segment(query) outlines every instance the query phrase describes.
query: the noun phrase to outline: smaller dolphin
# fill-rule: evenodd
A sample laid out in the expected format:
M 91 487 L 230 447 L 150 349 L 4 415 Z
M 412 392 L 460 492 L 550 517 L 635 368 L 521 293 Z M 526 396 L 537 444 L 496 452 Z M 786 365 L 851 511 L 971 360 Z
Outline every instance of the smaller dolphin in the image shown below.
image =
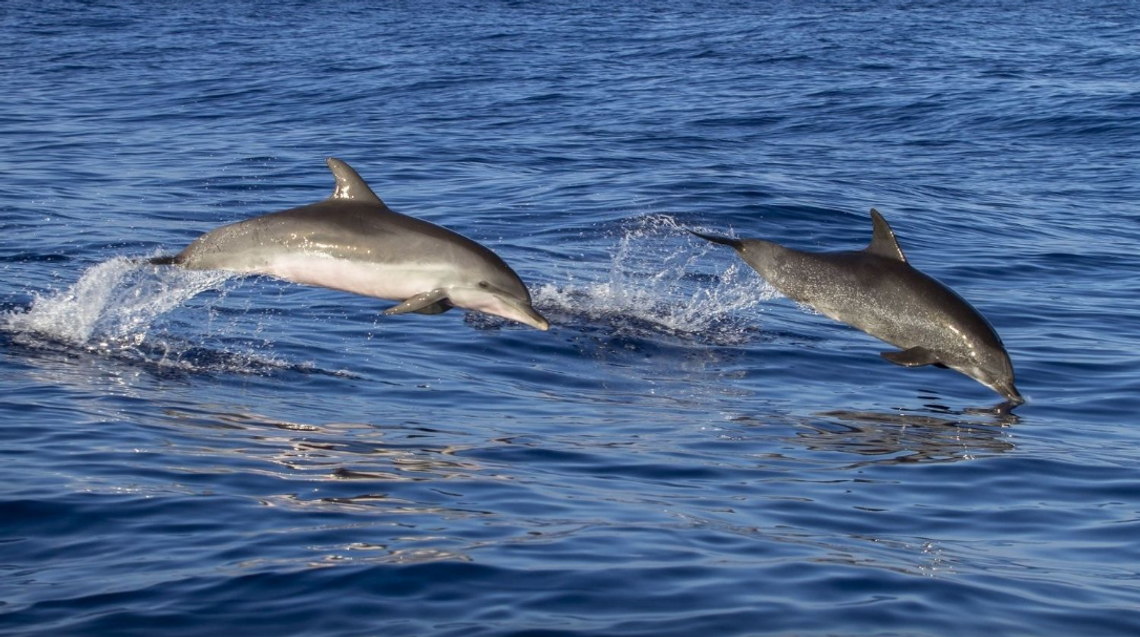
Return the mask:
M 815 309 L 830 318 L 843 322 L 901 349 L 880 353 L 887 361 L 907 367 L 933 365 L 954 369 L 1003 395 L 1013 407 L 1025 402 L 1014 384 L 1014 371 L 1009 356 L 994 329 L 976 309 L 946 286 L 909 265 L 887 221 L 872 208 L 873 238 L 865 250 L 824 253 L 800 252 L 765 240 L 737 239 L 691 232 L 709 241 L 733 247 L 746 262 L 785 296 Z
M 323 201 L 219 227 L 199 237 L 176 256 L 151 259 L 150 264 L 179 266 L 190 269 L 214 269 L 267 276 L 401 302 L 383 313 L 389 315 L 411 312 L 435 314 L 457 307 L 503 317 L 543 330 L 550 328 L 547 320 L 532 308 L 531 296 L 520 278 L 500 257 L 482 245 L 447 229 L 390 210 L 350 165 L 333 157 L 325 160 L 337 181 L 333 194 Z

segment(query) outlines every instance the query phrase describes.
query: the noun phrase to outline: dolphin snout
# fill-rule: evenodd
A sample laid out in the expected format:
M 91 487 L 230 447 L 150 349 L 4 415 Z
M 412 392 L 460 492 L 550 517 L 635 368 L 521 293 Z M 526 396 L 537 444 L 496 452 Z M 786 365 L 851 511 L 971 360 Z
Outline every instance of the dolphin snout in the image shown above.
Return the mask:
M 1005 397 L 1014 405 L 1019 405 L 1026 402 L 1025 398 L 1021 395 L 1012 382 L 994 387 L 999 393 Z
M 520 321 L 537 329 L 544 331 L 549 330 L 550 324 L 548 320 L 536 311 L 533 307 L 528 304 L 520 304 L 517 308 L 521 311 L 525 318 Z
M 491 295 L 495 302 L 488 306 L 484 306 L 477 309 L 522 323 L 546 332 L 550 326 L 549 321 L 534 309 L 529 298 L 520 298 L 509 294 L 500 293 Z

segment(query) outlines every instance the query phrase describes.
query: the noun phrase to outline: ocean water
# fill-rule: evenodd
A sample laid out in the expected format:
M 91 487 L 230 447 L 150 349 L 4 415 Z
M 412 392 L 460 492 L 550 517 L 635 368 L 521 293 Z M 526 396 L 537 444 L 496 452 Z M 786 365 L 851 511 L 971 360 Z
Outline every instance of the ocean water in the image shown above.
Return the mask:
M 1137 635 L 1140 624 L 1140 9 L 1134 2 L 475 2 L 307 3 L 5 0 L 0 8 L 0 635 L 628 636 L 753 635 Z M 481 314 L 381 316 L 389 302 L 273 280 L 139 265 L 225 223 L 320 200 L 333 189 L 326 156 L 348 160 L 393 209 L 452 228 L 494 249 L 521 274 L 553 327 L 545 333 Z M 1007 344 L 1028 402 L 1011 414 L 993 411 L 998 395 L 947 369 L 902 369 L 879 359 L 886 345 L 784 299 L 729 251 L 691 237 L 688 228 L 769 239 L 804 250 L 858 249 L 869 240 L 872 205 L 890 220 L 911 263 L 956 289 L 988 318 Z

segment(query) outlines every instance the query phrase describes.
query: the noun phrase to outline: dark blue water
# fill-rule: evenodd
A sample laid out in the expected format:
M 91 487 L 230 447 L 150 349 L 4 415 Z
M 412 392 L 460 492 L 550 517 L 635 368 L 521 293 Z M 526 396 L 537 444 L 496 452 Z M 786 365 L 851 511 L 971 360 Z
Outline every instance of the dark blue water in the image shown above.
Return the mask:
M 1136 635 L 1140 626 L 1140 103 L 1140 9 L 1131 2 L 553 3 L 135 3 L 6 0 L 0 7 L 0 635 L 744 635 L 749 634 Z M 554 327 L 545 333 L 478 314 L 380 316 L 384 301 L 282 282 L 139 266 L 133 258 L 173 252 L 216 225 L 320 200 L 332 190 L 326 155 L 349 160 L 393 209 L 450 227 L 493 248 L 520 272 Z M 999 396 L 959 373 L 894 367 L 878 358 L 884 344 L 783 299 L 728 251 L 691 238 L 685 227 L 765 238 L 806 250 L 857 249 L 869 240 L 872 205 L 890 219 L 912 264 L 948 283 L 987 315 L 1007 344 L 1028 402 L 1011 416 L 991 412 Z

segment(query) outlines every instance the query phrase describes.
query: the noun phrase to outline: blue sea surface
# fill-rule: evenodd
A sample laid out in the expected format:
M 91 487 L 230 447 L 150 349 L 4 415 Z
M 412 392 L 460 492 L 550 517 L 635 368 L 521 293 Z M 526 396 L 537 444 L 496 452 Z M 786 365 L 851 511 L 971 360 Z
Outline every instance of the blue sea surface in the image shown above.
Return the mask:
M 0 635 L 624 636 L 843 635 L 1135 635 L 1140 627 L 1140 4 L 1122 1 L 562 2 L 167 2 L 4 0 L 0 15 Z M 392 209 L 448 227 L 490 247 L 516 269 L 553 325 L 547 333 L 478 313 L 383 316 L 387 301 L 269 279 L 144 265 L 220 225 L 321 200 L 333 190 L 326 156 L 349 161 Z M 893 367 L 877 355 L 891 347 L 785 299 L 730 251 L 690 236 L 688 229 L 769 239 L 801 250 L 858 250 L 870 239 L 872 206 L 890 221 L 910 262 L 953 288 L 985 314 L 1006 343 L 1028 402 L 1012 413 L 993 410 L 1000 396 L 952 370 Z

